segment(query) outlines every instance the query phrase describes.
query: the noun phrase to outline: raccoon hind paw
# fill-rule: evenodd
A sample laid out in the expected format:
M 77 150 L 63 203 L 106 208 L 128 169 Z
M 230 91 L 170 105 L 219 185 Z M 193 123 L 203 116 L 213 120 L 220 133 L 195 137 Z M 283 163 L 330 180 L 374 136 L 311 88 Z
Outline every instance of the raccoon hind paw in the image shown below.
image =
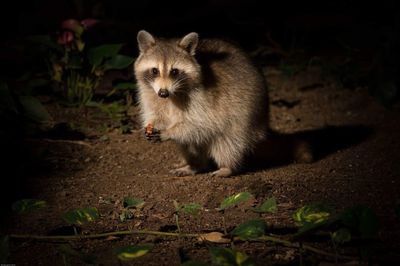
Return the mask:
M 175 169 L 171 170 L 170 172 L 175 175 L 180 177 L 194 175 L 197 173 L 190 165 L 185 165 L 185 166 Z
M 211 176 L 214 177 L 228 177 L 232 175 L 233 173 L 232 169 L 224 167 L 221 168 L 211 173 Z

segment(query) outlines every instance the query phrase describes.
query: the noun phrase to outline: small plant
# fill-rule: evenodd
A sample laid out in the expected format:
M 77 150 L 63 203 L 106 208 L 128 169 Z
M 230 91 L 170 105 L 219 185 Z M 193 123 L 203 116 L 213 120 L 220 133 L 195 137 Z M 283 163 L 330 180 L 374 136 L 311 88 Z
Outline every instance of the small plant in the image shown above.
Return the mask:
M 140 212 L 140 211 L 143 207 L 145 203 L 144 200 L 137 198 L 129 197 L 125 197 L 123 201 L 123 206 L 124 208 L 119 216 L 121 222 L 123 222 L 127 220 L 133 219 L 136 213 Z
M 260 205 L 262 206 L 257 207 L 252 209 L 253 211 L 261 214 L 262 213 L 272 213 L 276 212 L 277 208 L 277 205 L 276 200 L 273 196 L 272 198 L 269 198 Z
M 89 208 L 84 208 L 72 210 L 68 212 L 63 215 L 63 220 L 70 224 L 79 225 L 81 225 L 86 223 L 91 222 L 99 218 L 99 215 L 97 209 L 92 207 L 87 207 Z
M 230 235 L 239 237 L 239 239 L 244 240 L 252 240 L 257 239 L 265 234 L 266 228 L 266 224 L 263 220 L 259 219 L 254 219 L 256 220 L 250 220 L 237 226 L 237 227 L 229 233 L 232 234 Z
M 179 217 L 181 213 L 183 213 L 194 216 L 197 216 L 202 207 L 198 204 L 197 203 L 181 204 L 183 205 L 179 204 L 176 200 L 173 200 L 173 204 L 175 208 L 174 216 L 176 225 L 179 233 L 181 233 L 181 231 L 179 221 Z
M 216 247 L 213 247 L 209 249 L 212 257 L 212 260 L 215 265 L 228 266 L 253 266 L 256 264 L 255 263 L 249 256 L 242 252 L 233 249 Z
M 114 101 L 110 103 L 96 102 L 91 101 L 86 104 L 87 107 L 95 107 L 99 109 L 108 116 L 112 123 L 105 127 L 112 128 L 120 128 L 121 133 L 125 134 L 126 133 L 130 133 L 132 127 L 129 121 L 128 114 L 129 108 L 132 103 L 132 99 L 131 94 L 127 93 L 125 102 L 122 100 Z
M 225 219 L 225 210 L 229 208 L 237 205 L 244 202 L 249 200 L 252 196 L 249 192 L 240 192 L 240 193 L 230 196 L 224 199 L 221 203 L 219 208 L 216 209 L 222 213 L 222 218 L 224 233 L 227 234 L 226 224 Z
M 341 261 L 353 261 L 368 258 L 371 246 L 359 245 L 361 257 L 355 257 L 344 254 L 343 244 L 351 245 L 353 237 L 364 240 L 370 240 L 376 237 L 378 232 L 378 219 L 372 210 L 365 206 L 355 206 L 335 214 L 332 207 L 320 203 L 316 203 L 303 206 L 294 213 L 293 218 L 299 226 L 298 233 L 287 235 L 271 234 L 266 222 L 262 219 L 255 219 L 246 221 L 236 227 L 228 233 L 223 234 L 219 232 L 197 233 L 187 233 L 181 231 L 179 223 L 179 214 L 198 215 L 202 207 L 197 203 L 180 204 L 174 199 L 175 217 L 179 232 L 168 232 L 145 230 L 133 230 L 117 231 L 94 234 L 77 234 L 75 229 L 75 235 L 44 236 L 40 235 L 20 235 L 14 234 L 0 237 L 0 258 L 2 262 L 6 260 L 9 254 L 9 239 L 29 239 L 67 241 L 90 239 L 131 235 L 154 235 L 162 237 L 193 238 L 201 242 L 207 242 L 213 265 L 240 266 L 249 265 L 255 265 L 255 261 L 244 252 L 235 247 L 235 243 L 246 242 L 265 242 L 265 246 L 269 242 L 275 245 L 281 245 L 294 250 L 298 250 L 301 265 L 303 261 L 302 257 L 305 252 L 313 253 L 331 260 L 335 259 L 337 264 Z M 153 247 L 152 243 L 151 244 L 130 245 L 114 248 L 114 253 L 119 260 L 124 261 L 135 259 L 149 253 Z M 96 208 L 85 208 L 71 211 L 62 216 L 64 220 L 73 225 L 79 225 L 92 222 L 100 216 Z M 63 245 L 58 248 L 66 263 L 68 258 L 78 259 L 86 263 L 94 263 L 96 258 L 92 255 L 84 253 L 67 245 Z M 254 196 L 247 192 L 242 192 L 223 199 L 217 211 L 222 213 L 229 208 L 241 204 Z M 332 242 L 333 248 L 323 249 L 307 244 L 307 236 L 317 235 L 329 237 L 325 240 Z M 248 211 L 271 212 L 276 210 L 276 202 L 274 198 L 269 198 L 257 208 L 249 208 Z M 140 199 L 125 197 L 124 202 L 124 208 L 141 208 L 145 202 Z M 208 265 L 202 261 L 191 260 L 187 257 L 182 257 L 182 265 Z M 13 205 L 32 206 L 42 205 L 40 201 L 22 200 Z M 230 248 L 210 245 L 223 245 L 230 244 Z
M 69 104 L 81 107 L 89 103 L 92 99 L 95 91 L 107 71 L 115 69 L 125 69 L 133 62 L 133 58 L 119 53 L 124 44 L 106 44 L 95 47 L 87 47 L 83 37 L 86 32 L 96 25 L 99 21 L 92 19 L 87 19 L 80 21 L 73 19 L 63 21 L 61 27 L 62 31 L 58 34 L 57 44 L 46 36 L 42 36 L 42 38 L 36 38 L 36 41 L 45 44 L 52 52 L 49 56 L 48 60 L 51 78 L 64 93 L 66 99 Z
M 331 222 L 331 215 L 332 209 L 331 207 L 321 203 L 313 203 L 315 204 L 306 205 L 298 209 L 293 216 L 296 223 L 300 226 L 298 234 L 305 234 L 310 231 L 313 231 L 322 227 Z
M 237 205 L 250 199 L 253 196 L 248 192 L 240 192 L 240 193 L 230 196 L 224 199 L 221 203 L 219 208 L 217 208 L 221 211 L 223 211 L 228 208 Z
M 62 216 L 62 219 L 66 222 L 72 225 L 75 235 L 78 235 L 77 225 L 82 225 L 93 221 L 99 218 L 99 215 L 97 209 L 92 207 L 87 207 L 89 208 L 85 208 L 77 209 L 69 211 Z
M 46 201 L 35 199 L 22 199 L 24 200 L 20 200 L 13 203 L 12 207 L 13 211 L 14 211 L 18 213 L 22 213 L 31 211 L 43 208 L 47 206 L 47 205 Z

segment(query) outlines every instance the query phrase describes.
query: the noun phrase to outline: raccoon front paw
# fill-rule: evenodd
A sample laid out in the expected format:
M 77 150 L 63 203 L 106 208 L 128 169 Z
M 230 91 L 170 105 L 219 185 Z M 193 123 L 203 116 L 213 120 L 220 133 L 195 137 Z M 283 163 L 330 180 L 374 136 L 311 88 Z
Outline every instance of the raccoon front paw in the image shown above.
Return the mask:
M 183 166 L 183 167 L 171 170 L 170 172 L 175 175 L 181 177 L 185 176 L 194 175 L 196 174 L 196 171 L 192 169 L 192 168 L 188 165 Z
M 145 137 L 148 141 L 157 142 L 161 141 L 161 135 L 159 130 L 155 129 L 153 125 L 152 124 L 148 124 L 145 128 Z

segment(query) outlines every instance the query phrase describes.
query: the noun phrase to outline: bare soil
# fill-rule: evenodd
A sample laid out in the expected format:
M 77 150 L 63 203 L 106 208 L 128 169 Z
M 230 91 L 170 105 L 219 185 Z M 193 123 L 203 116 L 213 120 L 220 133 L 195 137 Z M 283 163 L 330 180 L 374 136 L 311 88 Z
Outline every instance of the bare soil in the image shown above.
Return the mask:
M 129 134 L 123 134 L 117 129 L 104 132 L 98 130 L 106 123 L 91 112 L 86 116 L 73 109 L 61 107 L 53 102 L 46 105 L 57 123 L 65 122 L 83 125 L 85 136 L 53 138 L 36 138 L 23 141 L 21 152 L 14 156 L 20 159 L 16 170 L 15 178 L 6 189 L 14 192 L 10 200 L 21 198 L 38 198 L 48 201 L 48 207 L 31 213 L 19 215 L 9 212 L 2 231 L 11 234 L 65 234 L 70 228 L 61 218 L 62 214 L 71 209 L 86 207 L 97 207 L 101 216 L 95 222 L 81 226 L 81 234 L 89 234 L 132 229 L 141 229 L 176 232 L 173 200 L 183 203 L 199 203 L 204 207 L 198 217 L 182 216 L 180 222 L 181 230 L 188 233 L 223 232 L 222 214 L 215 210 L 224 198 L 239 192 L 249 191 L 255 198 L 245 205 L 225 211 L 226 227 L 230 230 L 242 222 L 260 216 L 246 209 L 274 196 L 278 204 L 278 212 L 260 215 L 267 222 L 270 232 L 277 234 L 289 234 L 296 231 L 293 214 L 297 208 L 312 202 L 324 202 L 333 204 L 338 210 L 361 203 L 372 208 L 378 216 L 381 228 L 379 237 L 376 241 L 379 258 L 374 265 L 394 265 L 400 253 L 400 222 L 394 211 L 395 205 L 400 196 L 400 138 L 400 105 L 395 105 L 391 111 L 382 106 L 363 88 L 352 90 L 342 88 L 333 80 L 323 76 L 318 69 L 308 69 L 288 78 L 278 70 L 272 68 L 265 71 L 270 88 L 270 123 L 273 130 L 282 134 L 271 139 L 270 160 L 231 178 L 213 178 L 206 174 L 186 177 L 175 177 L 168 172 L 180 158 L 175 146 L 172 142 L 154 143 L 146 141 L 137 120 L 137 107 L 133 106 L 130 111 L 134 131 Z M 72 247 L 82 252 L 97 255 L 97 265 L 180 265 L 183 255 L 210 263 L 209 246 L 223 244 L 201 243 L 196 239 L 139 235 L 122 237 L 72 241 Z M 10 262 L 19 265 L 64 265 L 63 258 L 59 250 L 59 243 L 40 241 L 12 240 Z M 299 265 L 299 252 L 270 243 L 250 243 L 237 243 L 236 248 L 253 257 L 258 265 Z M 149 254 L 129 262 L 119 262 L 112 250 L 122 245 L 152 243 L 154 247 Z M 290 156 L 283 156 L 292 152 L 289 144 L 298 139 L 310 142 L 315 160 L 310 163 L 294 163 Z M 145 204 L 142 210 L 136 213 L 133 219 L 121 222 L 119 216 L 123 208 L 122 201 L 127 196 L 144 199 Z M 327 258 L 305 253 L 304 264 L 331 265 Z M 80 265 L 85 263 L 73 257 L 67 260 L 72 265 Z M 313 241 L 315 245 L 330 250 L 328 245 Z

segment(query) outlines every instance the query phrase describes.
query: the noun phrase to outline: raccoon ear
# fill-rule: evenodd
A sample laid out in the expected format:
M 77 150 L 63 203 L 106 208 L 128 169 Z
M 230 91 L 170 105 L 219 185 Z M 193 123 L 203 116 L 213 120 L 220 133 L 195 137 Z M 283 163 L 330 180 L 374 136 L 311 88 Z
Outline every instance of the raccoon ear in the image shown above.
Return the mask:
M 185 36 L 180 40 L 179 45 L 181 47 L 191 54 L 192 55 L 194 55 L 198 44 L 198 34 L 194 32 L 190 33 Z
M 142 53 L 149 49 L 149 48 L 155 44 L 155 40 L 153 36 L 151 34 L 144 30 L 140 30 L 142 31 L 139 31 L 137 36 L 138 46 L 141 53 L 142 51 Z

